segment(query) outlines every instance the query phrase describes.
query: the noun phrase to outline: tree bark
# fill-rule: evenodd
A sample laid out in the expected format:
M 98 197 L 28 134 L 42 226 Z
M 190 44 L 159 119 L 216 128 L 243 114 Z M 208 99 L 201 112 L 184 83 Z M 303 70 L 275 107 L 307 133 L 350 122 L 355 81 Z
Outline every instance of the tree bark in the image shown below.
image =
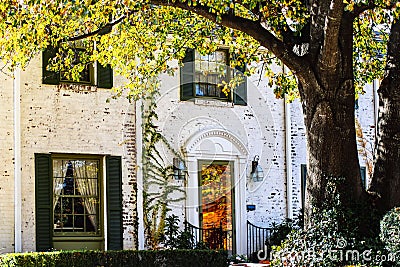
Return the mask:
M 364 200 L 365 194 L 362 188 L 357 151 L 354 108 L 355 102 L 355 92 L 353 83 L 352 40 L 352 18 L 345 15 L 342 19 L 338 36 L 338 45 L 329 45 L 321 49 L 321 53 L 315 57 L 317 61 L 313 64 L 313 75 L 298 75 L 301 85 L 301 95 L 305 119 L 308 155 L 305 218 L 308 223 L 314 206 L 319 208 L 331 199 L 326 190 L 329 177 L 343 177 L 343 182 L 338 185 L 341 199 L 343 206 L 352 209 L 355 203 L 359 203 Z
M 373 176 L 369 190 L 376 196 L 375 201 L 376 208 L 382 213 L 387 211 L 396 206 L 400 206 L 400 107 L 400 35 L 400 23 L 398 19 L 392 26 L 388 45 L 386 71 L 385 75 L 378 90 L 379 98 L 379 106 L 377 130 L 376 135 Z

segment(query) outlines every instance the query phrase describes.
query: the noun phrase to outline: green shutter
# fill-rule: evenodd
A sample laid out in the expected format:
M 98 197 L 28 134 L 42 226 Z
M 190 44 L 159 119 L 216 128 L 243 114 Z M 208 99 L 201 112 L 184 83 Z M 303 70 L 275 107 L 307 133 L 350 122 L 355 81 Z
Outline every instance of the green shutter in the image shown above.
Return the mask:
M 108 242 L 107 247 L 110 250 L 119 250 L 123 248 L 122 242 L 123 242 L 122 214 L 122 182 L 121 161 L 121 157 L 113 156 L 106 156 L 106 167 L 107 207 L 107 238 Z
M 113 87 L 113 73 L 112 69 L 110 65 L 103 66 L 99 63 L 97 61 L 97 86 L 101 88 L 105 88 L 110 89 Z M 98 34 L 101 35 L 109 34 L 112 30 L 112 26 L 106 25 L 108 26 L 105 26 L 101 29 L 100 30 Z M 112 15 L 111 14 L 108 21 L 112 21 Z
M 247 104 L 247 77 L 245 76 L 243 76 L 244 80 L 243 82 L 239 84 L 236 88 L 233 89 L 233 100 L 234 104 L 238 105 L 242 105 L 246 106 Z M 235 69 L 235 73 L 240 74 L 244 74 L 246 67 L 244 63 L 243 66 L 236 66 Z
M 307 173 L 307 165 L 305 164 L 301 164 L 301 193 L 302 199 L 301 197 L 302 202 L 302 206 L 304 210 L 305 204 L 305 195 L 306 191 Z
M 54 57 L 56 54 L 56 49 L 52 47 L 48 47 L 43 51 L 42 56 L 42 82 L 43 84 L 47 84 L 58 85 L 59 83 L 59 72 L 48 71 L 46 68 L 50 59 Z
M 113 87 L 113 73 L 112 69 L 110 65 L 102 66 L 101 64 L 97 63 L 97 86 L 101 88 L 105 88 L 109 89 Z
M 362 185 L 364 189 L 367 189 L 366 180 L 366 167 L 360 167 L 360 172 Z
M 49 251 L 52 247 L 52 181 L 51 177 L 52 169 L 51 158 L 49 154 L 35 154 L 35 203 L 36 209 L 35 213 L 36 217 L 36 251 Z
M 182 61 L 183 65 L 180 69 L 180 100 L 184 101 L 192 99 L 194 96 L 194 57 L 195 53 L 194 49 L 187 48 L 185 56 Z

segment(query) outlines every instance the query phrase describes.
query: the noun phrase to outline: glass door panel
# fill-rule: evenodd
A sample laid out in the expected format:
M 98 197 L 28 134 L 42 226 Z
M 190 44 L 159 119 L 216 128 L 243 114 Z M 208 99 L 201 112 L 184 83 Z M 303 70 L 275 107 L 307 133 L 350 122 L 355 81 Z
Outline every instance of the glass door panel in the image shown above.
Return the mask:
M 233 172 L 232 163 L 227 161 L 218 161 L 208 162 L 202 161 L 199 163 L 200 201 L 200 219 L 201 227 L 203 230 L 202 237 L 204 242 L 212 249 L 223 249 L 233 251 L 234 208 L 233 207 L 234 200 L 233 183 Z

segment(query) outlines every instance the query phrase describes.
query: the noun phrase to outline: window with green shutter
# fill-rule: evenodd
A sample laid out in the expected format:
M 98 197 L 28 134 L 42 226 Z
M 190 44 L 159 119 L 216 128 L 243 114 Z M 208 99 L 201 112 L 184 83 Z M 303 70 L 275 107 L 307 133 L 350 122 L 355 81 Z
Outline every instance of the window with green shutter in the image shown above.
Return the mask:
M 67 72 L 56 72 L 48 70 L 47 66 L 49 65 L 51 59 L 55 57 L 57 52 L 56 48 L 48 47 L 42 54 L 42 82 L 45 84 L 57 85 L 61 83 L 74 83 L 86 85 L 93 85 L 101 88 L 105 88 L 109 89 L 113 87 L 113 72 L 111 66 L 109 65 L 104 66 L 98 63 L 91 64 L 87 64 L 82 70 L 79 74 L 79 81 L 75 81 L 69 76 Z M 81 48 L 76 48 L 73 50 L 74 54 L 74 60 L 71 64 L 76 64 L 80 63 L 80 54 L 85 50 Z
M 103 157 L 90 155 L 48 154 L 35 154 L 36 205 L 36 242 L 38 251 L 44 251 L 52 249 L 104 249 L 104 204 L 107 208 L 108 248 L 122 248 L 122 193 L 121 157 L 106 156 L 106 192 L 102 192 L 103 185 Z M 106 202 L 102 202 L 105 195 Z
M 227 101 L 231 101 L 238 105 L 247 105 L 247 86 L 246 79 L 236 88 L 234 88 L 232 94 L 225 94 L 222 89 L 224 83 L 228 83 L 233 76 L 240 75 L 244 72 L 245 67 L 238 67 L 233 71 L 229 66 L 229 60 L 230 56 L 227 49 L 220 49 L 207 55 L 202 55 L 198 52 L 192 49 L 187 49 L 186 54 L 182 62 L 183 64 L 180 70 L 180 100 L 185 101 L 197 98 L 213 98 Z

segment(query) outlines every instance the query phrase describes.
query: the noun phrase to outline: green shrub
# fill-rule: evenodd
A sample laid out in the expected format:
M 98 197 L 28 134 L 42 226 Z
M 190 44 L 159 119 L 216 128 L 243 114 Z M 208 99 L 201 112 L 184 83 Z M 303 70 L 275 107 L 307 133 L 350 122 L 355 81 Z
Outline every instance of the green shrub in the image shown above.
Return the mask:
M 266 242 L 268 243 L 268 247 L 280 245 L 287 237 L 291 232 L 295 230 L 302 229 L 304 226 L 304 217 L 303 210 L 300 210 L 299 214 L 293 219 L 288 218 L 279 224 L 275 223 L 272 224 L 272 232 L 270 238 Z
M 149 251 L 137 251 L 125 250 L 123 251 L 67 251 L 45 252 L 17 253 L 0 255 L 0 266 L 3 267 L 74 267 L 115 267 L 133 266 L 154 267 L 168 266 L 191 267 L 209 267 L 207 266 L 223 267 L 227 266 L 227 253 L 224 251 L 200 250 L 171 250 Z
M 369 210 L 369 215 L 362 206 L 356 206 L 349 208 L 342 205 L 341 197 L 337 188 L 340 184 L 343 178 L 325 176 L 328 181 L 326 189 L 328 198 L 321 208 L 314 208 L 307 229 L 300 229 L 289 234 L 287 239 L 279 246 L 275 247 L 272 253 L 273 263 L 288 266 L 317 266 L 332 267 L 350 265 L 376 266 L 382 262 L 374 262 L 378 253 L 386 253 L 383 249 L 382 245 L 377 238 L 377 232 L 373 222 L 374 213 Z M 379 221 L 376 217 L 374 221 Z M 371 228 L 366 231 L 367 227 Z
M 190 249 L 205 250 L 210 249 L 208 245 L 202 241 L 197 241 L 194 236 L 192 231 L 188 227 L 187 222 L 184 222 L 185 226 L 183 230 L 179 230 L 179 225 L 180 221 L 177 215 L 172 215 L 165 218 L 165 223 L 164 232 L 162 236 L 162 244 L 164 244 L 164 247 L 168 249 Z
M 380 237 L 382 241 L 385 245 L 385 247 L 389 252 L 398 254 L 400 257 L 400 207 L 398 207 L 393 209 L 386 214 L 381 221 L 380 226 Z

